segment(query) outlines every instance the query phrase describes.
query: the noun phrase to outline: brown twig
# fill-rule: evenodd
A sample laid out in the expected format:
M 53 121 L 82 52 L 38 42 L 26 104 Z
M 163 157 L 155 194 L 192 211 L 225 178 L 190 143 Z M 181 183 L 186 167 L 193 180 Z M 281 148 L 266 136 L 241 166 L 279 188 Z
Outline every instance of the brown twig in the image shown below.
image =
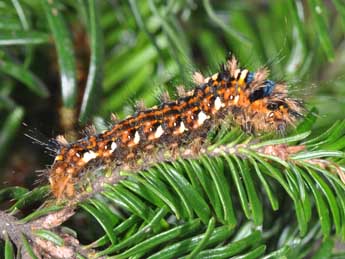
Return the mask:
M 68 208 L 40 218 L 32 222 L 24 224 L 19 222 L 17 218 L 0 210 L 0 239 L 5 239 L 7 235 L 18 249 L 18 253 L 20 253 L 22 258 L 27 259 L 32 258 L 28 252 L 24 248 L 22 240 L 22 236 L 25 236 L 30 242 L 32 246 L 32 249 L 38 258 L 72 259 L 77 257 L 77 252 L 87 258 L 91 255 L 97 253 L 92 249 L 83 249 L 76 238 L 67 234 L 60 234 L 60 236 L 64 241 L 64 245 L 59 246 L 48 240 L 40 238 L 35 235 L 35 231 L 41 229 L 51 229 L 59 226 L 72 215 L 75 213 Z
M 22 246 L 22 242 L 21 240 L 22 234 L 28 235 L 29 237 L 31 233 L 30 228 L 28 225 L 18 223 L 17 219 L 13 216 L 2 211 L 0 211 L 0 219 L 1 217 L 0 224 L 0 239 L 5 239 L 7 235 L 13 243 L 18 247 Z

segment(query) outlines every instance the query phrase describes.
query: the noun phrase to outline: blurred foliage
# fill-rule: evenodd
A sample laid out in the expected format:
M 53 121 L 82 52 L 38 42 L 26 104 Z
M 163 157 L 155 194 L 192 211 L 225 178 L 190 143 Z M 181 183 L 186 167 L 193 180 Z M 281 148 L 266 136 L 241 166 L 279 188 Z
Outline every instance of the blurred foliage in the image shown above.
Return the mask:
M 32 172 L 52 160 L 22 135 L 24 131 L 45 142 L 38 130 L 49 138 L 62 133 L 72 140 L 78 138 L 79 132 L 87 123 L 94 123 L 99 130 L 107 126 L 110 113 L 116 113 L 121 118 L 133 112 L 134 101 L 143 100 L 148 107 L 158 102 L 157 98 L 163 89 L 174 94 L 174 87 L 181 84 L 192 87 L 191 78 L 193 71 L 200 71 L 207 75 L 217 70 L 229 52 L 234 53 L 242 65 L 254 71 L 264 65 L 270 68 L 272 80 L 285 80 L 291 87 L 293 94 L 305 100 L 308 108 L 316 107 L 319 115 L 313 129 L 315 135 L 331 127 L 337 119 L 344 119 L 345 103 L 344 73 L 345 57 L 345 5 L 343 0 L 323 1 L 319 0 L 295 1 L 234 0 L 230 1 L 191 0 L 103 1 L 86 0 L 68 1 L 44 0 L 0 0 L 0 178 L 4 184 L 27 186 L 32 183 Z M 312 244 L 321 238 L 319 225 L 315 223 L 303 236 L 299 236 L 296 222 L 282 227 L 283 223 L 288 223 L 293 207 L 271 212 L 268 239 L 260 232 L 251 231 L 254 223 L 243 220 L 239 229 L 219 224 L 219 218 L 209 218 L 210 222 L 203 222 L 198 218 L 189 219 L 172 229 L 163 219 L 169 212 L 159 201 L 156 207 L 150 208 L 142 201 L 138 201 L 147 215 L 143 220 L 134 214 L 126 218 L 109 213 L 113 217 L 107 222 L 99 222 L 107 232 L 110 228 L 114 236 L 129 237 L 125 244 L 113 246 L 113 251 L 124 251 L 121 258 L 138 258 L 154 244 L 163 240 L 174 240 L 165 252 L 168 258 L 174 258 L 173 252 L 181 249 L 195 254 L 214 243 L 221 242 L 227 246 L 202 251 L 197 258 L 226 258 L 232 253 L 236 255 L 250 253 L 247 258 L 259 258 L 265 251 L 264 242 L 271 254 L 264 258 L 274 258 L 280 255 L 287 255 L 301 258 L 312 249 L 316 249 Z M 107 244 L 109 236 L 104 236 L 96 242 L 94 237 L 100 234 L 101 229 L 80 230 L 80 236 L 95 247 Z M 82 214 L 84 221 L 98 220 L 94 207 L 101 207 L 96 199 L 80 206 L 83 210 L 89 212 L 93 219 Z M 324 244 L 316 253 L 321 258 L 330 251 L 327 246 L 334 241 L 329 237 L 325 237 Z M 150 180 L 151 175 L 147 174 L 139 180 L 124 183 L 128 189 L 136 190 L 135 181 Z M 27 191 L 16 189 L 13 195 L 9 190 L 10 196 L 16 200 Z M 147 239 L 147 227 L 157 235 L 135 246 L 140 241 Z M 343 148 L 344 138 L 339 138 L 338 151 Z M 182 233 L 196 234 L 189 241 Z M 10 241 L 6 240 L 5 245 L 11 255 Z M 298 183 L 301 179 L 291 179 L 289 184 Z M 34 201 L 42 193 L 38 187 Z M 119 187 L 116 191 L 119 196 L 123 190 Z M 338 131 L 343 132 L 344 128 L 339 126 Z M 74 223 L 74 229 L 78 230 L 78 224 Z M 115 237 L 111 244 L 119 242 Z M 153 254 L 151 258 L 163 258 Z M 23 129 L 22 122 L 29 126 Z M 293 244 L 289 247 L 282 244 Z

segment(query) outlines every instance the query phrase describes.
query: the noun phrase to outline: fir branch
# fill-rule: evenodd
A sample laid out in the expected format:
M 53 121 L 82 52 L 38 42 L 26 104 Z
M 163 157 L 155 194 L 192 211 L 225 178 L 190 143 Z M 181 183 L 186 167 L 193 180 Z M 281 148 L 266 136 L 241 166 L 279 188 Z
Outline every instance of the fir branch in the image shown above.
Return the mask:
M 152 157 L 144 163 L 139 163 L 130 167 L 115 168 L 111 174 L 95 178 L 93 182 L 91 191 L 81 193 L 71 200 L 67 201 L 66 205 L 63 209 L 53 212 L 24 224 L 19 224 L 16 218 L 3 212 L 3 232 L 1 238 L 4 239 L 6 232 L 17 247 L 23 247 L 22 238 L 23 235 L 31 241 L 33 250 L 38 254 L 42 254 L 56 258 L 70 258 L 78 253 L 82 255 L 86 256 L 96 253 L 92 248 L 82 248 L 76 238 L 68 234 L 61 232 L 60 226 L 75 214 L 78 205 L 93 197 L 97 194 L 105 191 L 109 185 L 113 185 L 121 183 L 126 177 L 137 173 L 146 171 L 153 167 L 170 163 L 175 164 L 177 160 L 193 161 L 197 161 L 204 158 L 213 159 L 232 156 L 247 160 L 252 164 L 255 158 L 260 165 L 261 161 L 271 161 L 282 167 L 287 169 L 291 167 L 298 166 L 302 168 L 310 168 L 313 170 L 324 170 L 327 172 L 333 172 L 333 178 L 343 180 L 344 172 L 343 168 L 335 162 L 331 161 L 329 158 L 344 157 L 344 152 L 338 151 L 309 151 L 307 145 L 303 144 L 294 144 L 298 141 L 305 140 L 309 132 L 285 138 L 261 142 L 256 139 L 243 138 L 243 135 L 237 136 L 233 136 L 233 141 L 226 144 L 215 144 L 212 146 L 207 145 L 197 148 L 193 147 L 180 150 L 178 154 L 174 151 L 156 155 Z M 62 238 L 62 245 L 58 245 L 51 241 L 35 235 L 36 232 L 41 230 L 51 230 Z M 45 206 L 49 206 L 55 203 L 50 200 Z M 127 173 L 123 173 L 126 169 Z
M 31 232 L 30 226 L 25 224 L 20 224 L 17 219 L 13 216 L 9 214 L 2 211 L 0 211 L 0 219 L 1 217 L 0 224 L 0 228 L 1 230 L 0 235 L 0 239 L 6 240 L 6 236 L 9 236 L 10 240 L 18 247 L 22 247 L 22 242 L 21 238 L 22 234 L 24 234 L 30 236 Z
M 75 213 L 69 209 L 69 207 L 58 212 L 53 213 L 28 223 L 22 223 L 15 217 L 5 212 L 0 211 L 0 216 L 2 220 L 0 222 L 0 239 L 5 240 L 7 235 L 16 246 L 18 248 L 23 259 L 32 258 L 32 256 L 25 248 L 23 238 L 27 238 L 30 242 L 30 245 L 35 254 L 39 258 L 48 258 L 65 259 L 76 258 L 76 255 L 79 254 L 88 258 L 93 254 L 95 254 L 95 250 L 88 248 L 83 248 L 75 237 L 65 233 L 60 233 L 59 235 L 63 241 L 62 245 L 58 245 L 51 240 L 39 237 L 36 232 L 43 229 L 51 229 L 59 226 Z M 105 257 L 98 257 L 101 259 Z
M 66 207 L 62 210 L 39 220 L 32 226 L 41 226 L 48 229 L 53 228 L 60 225 L 74 215 L 74 210 L 78 204 L 90 198 L 103 191 L 107 185 L 114 185 L 119 183 L 127 177 L 120 174 L 125 170 L 131 170 L 125 175 L 130 175 L 134 173 L 142 172 L 158 164 L 173 162 L 177 159 L 190 160 L 194 160 L 203 157 L 216 157 L 234 155 L 246 159 L 254 153 L 269 160 L 276 161 L 284 165 L 288 162 L 304 165 L 303 163 L 308 163 L 311 165 L 318 166 L 322 169 L 333 169 L 343 180 L 344 172 L 341 167 L 336 165 L 337 164 L 324 159 L 307 157 L 306 154 L 311 154 L 304 145 L 296 145 L 280 144 L 280 142 L 292 142 L 305 137 L 310 133 L 302 134 L 281 140 L 276 140 L 258 144 L 256 140 L 250 142 L 246 144 L 234 144 L 221 145 L 211 148 L 202 147 L 198 150 L 187 148 L 174 156 L 170 153 L 160 154 L 152 158 L 144 164 L 136 165 L 136 168 L 118 167 L 113 170 L 111 175 L 102 176 L 95 179 L 92 183 L 91 191 L 81 193 L 77 195 L 72 199 L 67 201 Z M 319 153 L 320 156 L 326 155 L 330 156 L 343 155 L 343 152 L 332 152 L 330 153 Z M 299 157 L 295 155 L 304 150 L 304 156 Z

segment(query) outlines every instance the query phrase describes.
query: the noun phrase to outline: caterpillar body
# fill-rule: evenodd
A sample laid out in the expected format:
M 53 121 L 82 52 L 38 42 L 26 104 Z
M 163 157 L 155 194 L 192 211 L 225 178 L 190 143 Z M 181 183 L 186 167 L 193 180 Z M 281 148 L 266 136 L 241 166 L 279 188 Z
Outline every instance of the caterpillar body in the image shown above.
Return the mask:
M 173 101 L 166 101 L 155 107 L 138 111 L 131 116 L 117 123 L 105 132 L 88 136 L 73 143 L 68 143 L 60 140 L 60 147 L 53 164 L 49 170 L 49 179 L 53 195 L 58 199 L 73 197 L 76 193 L 75 186 L 82 175 L 93 165 L 98 165 L 118 167 L 129 165 L 134 161 L 141 159 L 153 153 L 161 152 L 167 149 L 172 149 L 190 145 L 196 142 L 204 144 L 209 131 L 223 123 L 225 118 L 231 117 L 233 122 L 240 125 L 247 132 L 256 133 L 273 131 L 283 133 L 289 125 L 294 125 L 299 118 L 303 116 L 303 106 L 300 101 L 288 96 L 287 84 L 277 83 L 268 79 L 268 70 L 264 69 L 254 72 L 239 68 L 237 60 L 231 56 L 218 73 L 206 78 L 199 73 L 194 74 L 195 89 L 183 95 Z

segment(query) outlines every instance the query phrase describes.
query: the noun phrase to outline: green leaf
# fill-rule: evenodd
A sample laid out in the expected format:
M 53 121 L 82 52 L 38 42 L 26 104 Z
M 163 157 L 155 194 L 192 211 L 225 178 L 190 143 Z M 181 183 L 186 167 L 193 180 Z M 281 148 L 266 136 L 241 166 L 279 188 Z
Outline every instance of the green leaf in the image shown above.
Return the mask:
M 4 46 L 23 45 L 30 45 L 47 43 L 49 39 L 49 38 L 48 34 L 36 31 L 18 31 L 12 32 L 14 31 L 8 32 L 4 32 L 3 30 L 0 35 L 0 46 Z
M 307 1 L 309 2 L 311 13 L 315 22 L 315 29 L 320 40 L 321 45 L 326 55 L 329 60 L 333 60 L 335 56 L 334 52 L 334 48 L 333 48 L 329 33 L 329 29 L 327 25 L 327 19 L 326 14 L 327 10 L 324 5 L 320 0 L 311 0 Z
M 197 256 L 203 248 L 206 247 L 207 243 L 210 238 L 213 231 L 214 231 L 215 223 L 215 219 L 213 218 L 211 218 L 208 224 L 208 226 L 205 234 L 203 238 L 199 243 L 193 250 L 186 258 L 187 259 L 191 259 L 195 258 L 196 254 Z
M 21 223 L 27 223 L 33 220 L 48 214 L 50 214 L 57 211 L 61 210 L 64 207 L 60 206 L 54 205 L 52 206 L 50 206 L 39 209 L 36 210 L 27 216 L 20 220 Z
M 83 256 L 78 253 L 77 252 L 76 257 L 78 259 L 87 259 L 87 258 Z
M 341 215 L 342 221 L 342 223 L 345 221 L 345 192 L 341 191 L 339 186 L 336 184 L 332 183 L 332 185 L 334 188 L 336 192 L 339 202 L 339 210 Z M 342 224 L 341 230 L 340 236 L 344 239 L 345 239 L 345 224 Z
M 147 190 L 150 194 L 146 199 L 150 199 L 151 196 L 155 196 L 154 200 L 159 199 L 165 203 L 173 212 L 176 216 L 177 218 L 181 218 L 180 212 L 181 208 L 179 202 L 177 198 L 173 196 L 169 190 L 167 185 L 156 176 L 158 172 L 155 168 L 151 168 L 146 172 L 142 173 L 142 175 L 144 179 L 139 179 L 142 184 L 147 188 Z M 153 199 L 152 203 L 156 203 Z
M 343 0 L 333 0 L 333 2 L 342 19 L 343 24 L 343 28 L 345 28 L 345 6 L 342 1 Z
M 313 170 L 309 168 L 307 168 L 307 170 L 312 177 L 319 186 L 328 202 L 329 207 L 332 213 L 334 223 L 337 235 L 338 234 L 340 234 L 341 228 L 341 224 L 340 213 L 337 201 L 335 196 L 333 192 L 330 188 L 328 184 Z
M 311 179 L 305 172 L 301 171 L 300 171 L 303 177 L 307 182 L 312 192 L 315 199 L 317 211 L 318 211 L 320 221 L 323 234 L 326 237 L 328 237 L 330 233 L 331 229 L 331 225 L 329 215 L 329 209 L 323 198 L 317 188 L 313 184 Z
M 105 72 L 106 76 L 104 83 L 105 90 L 108 91 L 117 83 L 135 73 L 135 71 L 140 71 L 148 65 L 153 59 L 157 57 L 157 53 L 154 47 L 149 46 L 149 47 L 141 49 L 132 53 L 125 59 L 123 57 L 119 57 L 112 62 L 106 63 Z M 114 67 L 118 68 L 114 72 Z M 122 98 L 123 101 L 123 97 Z
M 14 251 L 12 243 L 9 238 L 7 234 L 5 236 L 5 245 L 4 249 L 5 255 L 5 259 L 14 259 L 15 257 Z
M 126 190 L 123 186 L 119 185 L 115 187 L 109 187 L 107 192 L 104 192 L 104 195 L 111 200 L 113 200 L 117 202 L 117 203 L 121 203 L 126 209 L 139 216 L 148 222 L 150 217 L 153 213 L 151 209 L 145 205 L 145 204 L 142 200 L 132 193 Z
M 28 30 L 30 26 L 27 18 L 23 9 L 23 7 L 19 1 L 20 0 L 12 0 L 12 3 L 21 22 L 22 26 L 24 30 Z
M 169 171 L 167 167 L 165 167 L 170 174 L 172 179 L 174 179 L 181 190 L 183 192 L 187 202 L 192 208 L 200 219 L 206 224 L 209 222 L 211 212 L 207 203 L 203 198 L 183 176 L 176 171 L 174 170 L 170 170 Z M 175 164 L 175 167 L 177 170 L 176 166 Z
M 195 173 L 195 175 L 203 188 L 204 192 L 209 200 L 210 206 L 212 206 L 216 214 L 219 218 L 223 218 L 221 216 L 222 210 L 220 200 L 218 195 L 217 192 L 216 186 L 214 184 L 210 184 L 208 183 L 212 182 L 212 177 L 211 177 L 209 172 L 206 173 L 205 169 L 201 167 L 200 163 L 197 162 L 199 161 L 191 161 L 191 160 L 187 162 L 189 162 L 191 166 Z
M 285 190 L 292 200 L 293 200 L 296 212 L 297 219 L 302 236 L 306 233 L 307 229 L 307 223 L 303 208 L 303 205 L 298 194 L 293 191 L 283 178 L 279 170 L 276 168 L 272 166 L 253 152 L 247 150 L 243 150 L 249 154 L 259 162 L 260 166 L 260 170 L 261 168 L 265 168 L 266 169 L 264 172 L 272 177 L 277 180 L 280 184 Z
M 150 259 L 173 259 L 179 256 L 187 253 L 198 247 L 203 240 L 205 240 L 205 234 L 201 234 L 190 238 L 182 239 L 181 241 L 175 242 L 167 246 L 158 252 L 148 257 Z M 214 229 L 206 242 L 205 247 L 216 245 L 221 243 L 226 240 L 230 237 L 234 230 L 233 228 L 226 225 L 219 227 Z M 198 253 L 198 258 L 199 258 L 203 252 Z
M 234 180 L 239 196 L 242 208 L 247 219 L 250 219 L 250 210 L 248 206 L 247 206 L 249 203 L 248 199 L 247 194 L 244 187 L 238 172 L 239 171 L 237 167 L 236 168 L 232 160 L 229 156 L 224 156 L 228 164 L 230 171 L 231 174 Z
M 40 238 L 47 240 L 59 246 L 63 246 L 64 244 L 64 240 L 57 234 L 51 231 L 43 229 L 39 229 L 41 230 L 35 230 L 33 234 Z
M 316 137 L 303 142 L 301 144 L 307 145 L 308 147 L 312 147 L 321 146 L 321 144 L 327 143 L 334 140 L 335 139 L 340 138 L 338 137 L 342 135 L 343 130 L 345 126 L 345 121 L 337 121 L 333 123 L 332 126 L 321 134 L 317 136 Z
M 113 244 L 117 241 L 115 236 L 113 235 L 112 230 L 115 224 L 107 217 L 105 217 L 103 211 L 98 210 L 98 208 L 94 206 L 93 205 L 91 201 L 88 201 L 78 205 L 81 207 L 89 213 L 96 219 L 107 234 L 108 238 L 110 239 Z
M 1 60 L 0 63 L 0 71 L 15 78 L 17 80 L 24 84 L 24 86 L 37 95 L 41 97 L 48 97 L 49 95 L 47 88 L 41 80 L 35 75 L 26 68 L 24 66 L 10 62 L 5 60 Z
M 295 174 L 298 183 L 297 186 L 297 190 L 300 194 L 301 201 L 304 211 L 304 215 L 307 222 L 311 219 L 312 213 L 312 205 L 310 200 L 311 196 L 309 191 L 308 190 L 307 185 L 303 179 L 303 178 L 299 171 L 299 168 L 295 167 L 296 166 L 291 165 L 290 169 L 291 168 L 293 172 L 290 173 Z M 286 170 L 287 173 L 289 173 L 289 170 Z
M 171 241 L 178 237 L 179 238 L 181 238 L 189 233 L 194 231 L 200 224 L 200 221 L 196 220 L 193 220 L 186 223 L 169 230 L 161 233 L 150 238 L 134 246 L 123 253 L 119 254 L 114 257 L 110 257 L 110 259 L 121 259 L 129 257 L 134 255 L 140 253 L 148 252 L 149 251 L 156 246 L 160 245 L 166 242 Z
M 24 235 L 22 233 L 21 238 L 21 240 L 25 249 L 29 256 L 31 256 L 32 259 L 38 259 L 34 252 L 32 247 L 30 243 Z
M 183 210 L 182 216 L 188 219 L 189 220 L 193 218 L 193 214 L 192 210 L 188 204 L 189 204 L 186 191 L 185 190 L 184 185 L 188 185 L 187 181 L 183 178 L 179 176 L 173 168 L 165 164 L 162 164 L 162 166 L 157 166 L 157 169 L 161 172 L 162 176 L 166 178 L 169 183 L 174 189 L 175 193 L 176 192 L 180 199 L 180 203 L 182 204 L 182 212 Z
M 103 61 L 103 42 L 101 28 L 99 22 L 99 8 L 96 0 L 88 0 L 89 14 L 89 18 L 91 50 L 91 56 L 90 60 L 88 77 L 81 107 L 79 118 L 82 123 L 85 123 L 92 113 L 92 111 L 96 108 L 99 101 L 100 96 L 102 92 L 102 83 Z
M 266 251 L 266 246 L 264 245 L 262 245 L 258 247 L 247 253 L 237 256 L 231 257 L 234 259 L 248 259 L 261 258 L 265 251 Z
M 122 223 L 116 226 L 113 230 L 113 235 L 116 236 L 120 235 L 121 234 L 127 230 L 132 226 L 137 225 L 135 224 L 139 223 L 140 218 L 135 215 L 132 215 L 127 219 L 123 221 L 122 222 Z M 104 246 L 109 243 L 109 238 L 105 235 L 103 236 L 97 240 L 86 246 L 85 245 L 85 249 L 95 248 L 99 247 Z
M 101 213 L 114 225 L 118 224 L 120 220 L 120 219 L 109 207 L 109 205 L 102 202 L 98 200 L 94 199 L 89 199 L 90 202 L 94 207 L 98 209 L 100 213 Z
M 324 239 L 321 245 L 317 251 L 313 255 L 313 259 L 321 259 L 334 258 L 330 255 L 332 255 L 332 250 L 334 246 L 334 241 L 330 238 Z
M 16 107 L 8 116 L 5 120 L 3 125 L 1 129 L 0 130 L 0 160 L 2 160 L 6 156 L 10 143 L 15 136 L 15 135 L 19 128 L 22 122 L 24 115 L 24 110 L 20 107 Z
M 314 107 L 310 110 L 309 110 L 307 115 L 306 115 L 301 123 L 299 123 L 295 131 L 297 133 L 309 132 L 311 130 L 317 119 L 318 110 Z
M 262 259 L 268 259 L 285 258 L 283 259 L 288 258 L 288 255 L 291 249 L 290 246 L 286 246 L 282 247 L 282 248 L 272 252 L 263 257 Z
M 48 186 L 43 186 L 36 188 L 31 191 L 24 194 L 18 201 L 13 204 L 9 210 L 12 213 L 14 213 L 26 207 L 27 206 L 29 206 L 38 201 L 42 201 L 47 195 L 49 192 L 50 191 Z
M 234 157 L 234 158 L 238 165 L 242 175 L 246 189 L 246 191 L 248 195 L 249 201 L 248 205 L 251 207 L 251 211 L 253 220 L 256 225 L 262 225 L 263 221 L 263 209 L 261 200 L 259 199 L 259 195 L 256 190 L 254 185 L 254 181 L 250 175 L 250 169 L 249 169 L 247 160 L 244 161 L 243 166 L 241 166 L 241 164 L 240 160 L 236 157 Z
M 106 104 L 105 106 L 110 110 L 116 110 L 123 106 L 129 98 L 137 92 L 140 88 L 144 86 L 146 81 L 147 82 L 150 78 L 150 74 L 152 74 L 153 68 L 149 63 L 148 65 L 144 65 L 139 71 L 135 73 L 137 75 L 134 77 L 130 77 L 127 82 L 125 82 L 123 86 L 119 89 L 106 100 Z M 116 75 L 116 70 L 112 73 Z
M 231 226 L 235 226 L 237 222 L 232 202 L 230 195 L 229 185 L 227 184 L 227 180 L 224 175 L 224 171 L 221 161 L 215 158 L 216 162 L 212 162 L 211 160 L 206 157 L 202 157 L 201 160 L 202 162 L 209 172 L 211 176 L 217 191 L 217 193 L 221 203 L 221 207 L 223 211 L 222 215 L 223 214 L 221 219 Z
M 285 144 L 302 140 L 306 138 L 310 135 L 311 132 L 309 131 L 305 132 L 303 132 L 303 133 L 292 136 L 291 136 L 284 138 L 275 139 L 267 141 L 264 141 L 257 144 L 251 145 L 249 146 L 253 149 L 257 149 L 264 146 L 270 145 Z
M 43 5 L 44 11 L 47 18 L 50 29 L 53 35 L 57 53 L 59 65 L 60 73 L 62 96 L 62 100 L 65 108 L 74 108 L 76 104 L 77 93 L 75 56 L 72 43 L 67 27 L 65 23 L 65 19 L 56 1 L 41 0 L 41 4 Z
M 241 42 L 248 47 L 252 45 L 252 44 L 249 39 L 248 39 L 239 32 L 233 29 L 222 21 L 220 18 L 218 18 L 213 9 L 209 0 L 203 0 L 203 4 L 207 14 L 211 20 L 212 21 L 221 28 L 227 33 L 240 42 Z
M 0 201 L 2 202 L 6 200 L 12 200 L 10 199 L 16 200 L 28 192 L 29 191 L 25 188 L 17 186 L 13 186 L 15 187 L 7 187 L 0 190 Z
M 248 247 L 257 245 L 261 240 L 261 235 L 259 231 L 256 231 L 251 234 L 247 236 L 242 239 L 232 242 L 223 246 L 217 247 L 215 248 L 202 251 L 198 256 L 198 258 L 202 259 L 206 259 L 206 258 L 210 259 L 229 258 L 241 252 Z
M 345 156 L 345 153 L 340 151 L 332 151 L 319 150 L 317 151 L 311 152 L 313 151 L 301 152 L 300 153 L 293 155 L 290 157 L 296 160 L 307 160 L 319 158 L 328 157 L 339 157 L 341 158 Z
M 136 230 L 136 232 L 130 235 L 126 238 L 124 239 L 120 242 L 111 246 L 100 252 L 96 255 L 99 256 L 106 255 L 134 245 L 137 244 L 143 240 L 150 236 L 153 229 L 162 219 L 167 213 L 166 208 L 162 208 L 154 215 L 152 217 L 148 224 L 144 226 L 139 230 Z M 115 233 L 119 231 L 117 227 L 114 231 Z M 199 227 L 198 223 L 195 227 Z
M 256 162 L 253 158 L 249 157 L 250 162 L 254 165 L 255 170 L 266 192 L 268 196 L 272 209 L 275 211 L 279 209 L 279 204 L 278 200 L 276 196 L 271 189 L 271 188 L 269 184 L 264 177 L 262 172 L 259 168 L 257 163 Z

